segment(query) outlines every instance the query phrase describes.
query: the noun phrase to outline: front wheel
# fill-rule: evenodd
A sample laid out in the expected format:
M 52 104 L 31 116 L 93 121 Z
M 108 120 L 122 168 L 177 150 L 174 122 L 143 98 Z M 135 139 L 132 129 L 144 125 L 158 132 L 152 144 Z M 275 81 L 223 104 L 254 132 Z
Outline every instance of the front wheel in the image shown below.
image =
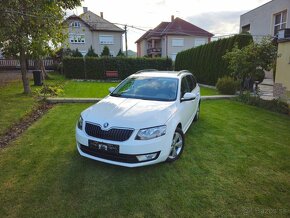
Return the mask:
M 168 162 L 172 162 L 178 159 L 181 155 L 183 151 L 184 147 L 184 135 L 181 129 L 177 127 L 174 133 L 171 145 L 171 149 L 169 155 L 167 159 Z

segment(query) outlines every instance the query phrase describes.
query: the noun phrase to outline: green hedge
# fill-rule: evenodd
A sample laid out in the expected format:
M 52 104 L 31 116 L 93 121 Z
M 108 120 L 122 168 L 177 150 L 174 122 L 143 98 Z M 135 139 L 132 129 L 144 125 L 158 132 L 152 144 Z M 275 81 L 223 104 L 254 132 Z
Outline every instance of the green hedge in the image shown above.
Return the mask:
M 105 71 L 114 70 L 118 71 L 120 79 L 124 79 L 128 76 L 138 71 L 138 70 L 147 69 L 168 70 L 172 70 L 172 60 L 165 58 L 133 58 L 117 57 L 111 58 L 103 57 L 97 58 L 93 57 L 79 58 L 66 57 L 63 61 L 63 65 L 64 73 L 67 78 L 84 79 L 105 79 L 104 76 Z
M 66 77 L 69 78 L 81 79 L 83 77 L 84 73 L 84 63 L 83 58 L 77 57 L 72 57 L 68 58 L 64 58 L 63 61 L 63 70 Z
M 181 52 L 177 54 L 175 62 L 175 70 L 188 70 L 193 72 L 199 82 L 204 84 L 215 85 L 218 79 L 226 75 L 230 75 L 230 71 L 228 70 L 226 62 L 221 58 L 227 51 L 231 51 L 236 43 L 240 49 L 241 48 L 249 44 L 253 40 L 251 35 L 244 34 L 242 35 L 237 35 L 227 38 L 222 39 L 203 45 L 190 49 Z

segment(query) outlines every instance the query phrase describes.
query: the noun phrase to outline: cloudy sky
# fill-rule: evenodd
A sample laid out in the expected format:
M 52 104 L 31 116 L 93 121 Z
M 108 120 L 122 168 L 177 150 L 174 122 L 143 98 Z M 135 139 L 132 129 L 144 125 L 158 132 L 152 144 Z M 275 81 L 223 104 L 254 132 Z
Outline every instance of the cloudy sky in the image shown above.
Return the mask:
M 271 0 L 84 0 L 82 6 L 88 7 L 88 9 L 98 15 L 103 12 L 105 19 L 113 23 L 126 24 L 137 28 L 128 27 L 128 49 L 135 51 L 137 50 L 135 42 L 145 32 L 139 29 L 148 30 L 153 28 L 163 21 L 170 21 L 172 15 L 179 17 L 216 35 L 216 36 L 237 33 L 239 32 L 239 21 L 240 15 L 265 3 Z M 82 14 L 82 8 L 80 7 L 69 13 Z

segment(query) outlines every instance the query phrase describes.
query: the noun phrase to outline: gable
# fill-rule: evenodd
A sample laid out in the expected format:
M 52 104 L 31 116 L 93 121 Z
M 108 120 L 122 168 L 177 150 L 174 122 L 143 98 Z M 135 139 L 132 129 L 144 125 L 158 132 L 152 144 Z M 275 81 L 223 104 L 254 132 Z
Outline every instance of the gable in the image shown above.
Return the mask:
M 86 22 L 91 28 L 94 31 L 111 31 L 120 32 L 124 32 L 124 30 L 106 20 L 90 11 L 88 11 L 80 15 L 80 18 Z

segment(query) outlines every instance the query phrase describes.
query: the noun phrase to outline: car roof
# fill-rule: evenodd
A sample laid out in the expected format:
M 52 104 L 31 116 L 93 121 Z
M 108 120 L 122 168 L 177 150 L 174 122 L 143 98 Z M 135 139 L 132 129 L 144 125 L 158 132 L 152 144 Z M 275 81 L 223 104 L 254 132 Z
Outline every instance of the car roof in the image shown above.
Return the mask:
M 190 72 L 186 70 L 178 71 L 160 71 L 152 69 L 148 69 L 147 71 L 146 69 L 144 70 L 139 71 L 132 75 L 133 76 L 137 76 L 154 77 L 167 77 L 178 78 L 182 75 L 187 74 L 191 74 Z

